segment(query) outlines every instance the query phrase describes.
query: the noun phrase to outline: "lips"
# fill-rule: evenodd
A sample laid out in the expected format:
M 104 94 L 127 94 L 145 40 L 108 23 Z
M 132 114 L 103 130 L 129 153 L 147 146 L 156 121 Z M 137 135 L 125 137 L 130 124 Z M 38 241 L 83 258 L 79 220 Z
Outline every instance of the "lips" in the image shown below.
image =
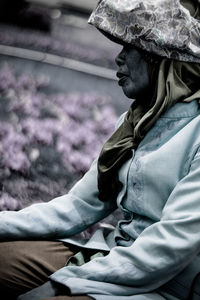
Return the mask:
M 121 78 L 125 76 L 127 77 L 128 75 L 129 74 L 125 73 L 118 71 L 116 75 L 118 78 Z
M 116 72 L 118 73 L 116 75 L 119 79 L 118 83 L 120 86 L 124 84 L 122 83 L 128 78 L 128 74 L 120 72 Z

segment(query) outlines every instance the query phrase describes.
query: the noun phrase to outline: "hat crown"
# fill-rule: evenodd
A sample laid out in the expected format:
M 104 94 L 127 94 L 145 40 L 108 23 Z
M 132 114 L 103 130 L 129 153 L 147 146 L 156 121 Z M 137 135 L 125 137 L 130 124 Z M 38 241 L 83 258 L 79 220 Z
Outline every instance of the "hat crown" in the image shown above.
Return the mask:
M 181 61 L 196 62 L 200 62 L 200 21 L 191 16 L 189 10 L 184 7 L 179 0 L 101 0 L 89 18 L 89 23 L 113 36 L 118 39 L 142 49 L 170 59 L 176 59 Z M 182 0 L 182 2 L 187 2 L 190 0 Z

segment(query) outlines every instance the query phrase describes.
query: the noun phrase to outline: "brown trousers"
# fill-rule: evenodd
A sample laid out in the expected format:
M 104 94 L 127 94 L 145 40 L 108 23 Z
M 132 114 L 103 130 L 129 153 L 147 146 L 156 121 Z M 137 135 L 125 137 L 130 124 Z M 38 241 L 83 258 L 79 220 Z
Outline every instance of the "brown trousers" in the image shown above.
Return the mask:
M 47 277 L 59 269 L 65 266 L 68 259 L 78 251 L 75 247 L 67 247 L 64 243 L 57 241 L 10 241 L 8 242 L 0 242 L 0 299 L 2 295 L 6 295 L 6 299 L 16 299 L 17 296 L 26 292 L 43 284 L 50 279 Z M 50 298 L 44 300 L 83 300 L 93 299 L 86 295 L 74 296 L 69 296 L 58 296 Z

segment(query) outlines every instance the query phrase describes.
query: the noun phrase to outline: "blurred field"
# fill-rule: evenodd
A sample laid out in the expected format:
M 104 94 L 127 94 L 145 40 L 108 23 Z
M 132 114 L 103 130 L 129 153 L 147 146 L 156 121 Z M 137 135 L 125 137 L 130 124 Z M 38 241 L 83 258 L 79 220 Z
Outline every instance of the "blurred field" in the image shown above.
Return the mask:
M 50 30 L 42 30 L 38 28 L 29 28 L 6 23 L 0 24 L 0 175 L 0 210 L 17 210 L 32 203 L 50 200 L 67 192 L 70 188 L 88 169 L 93 159 L 97 156 L 104 142 L 114 130 L 115 123 L 119 115 L 127 109 L 130 103 L 124 96 L 112 74 L 109 80 L 110 73 L 115 74 L 114 58 L 121 48 L 107 40 L 93 28 L 87 24 L 87 15 L 63 9 L 59 18 L 55 18 L 56 8 L 44 10 L 44 6 L 37 8 L 44 18 L 48 11 L 48 18 L 51 22 Z M 75 68 L 70 68 L 64 63 L 66 59 L 74 61 Z M 38 59 L 39 55 L 44 58 L 49 54 L 50 60 Z M 109 222 L 113 223 L 114 218 L 110 217 Z

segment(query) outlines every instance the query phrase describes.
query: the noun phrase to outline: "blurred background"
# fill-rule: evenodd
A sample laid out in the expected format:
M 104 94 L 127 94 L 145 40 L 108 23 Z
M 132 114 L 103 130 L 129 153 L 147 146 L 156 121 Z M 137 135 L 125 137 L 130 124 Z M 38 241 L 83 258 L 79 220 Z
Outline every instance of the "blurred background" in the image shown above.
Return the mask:
M 66 193 L 70 188 L 88 169 L 93 159 L 97 157 L 103 143 L 113 131 L 115 123 L 120 114 L 128 109 L 130 101 L 126 99 L 117 83 L 116 70 L 114 59 L 122 48 L 108 40 L 86 22 L 98 0 L 17 0 L 13 1 L 1 0 L 0 5 L 0 210 L 17 210 L 30 204 L 36 202 L 46 201 Z

